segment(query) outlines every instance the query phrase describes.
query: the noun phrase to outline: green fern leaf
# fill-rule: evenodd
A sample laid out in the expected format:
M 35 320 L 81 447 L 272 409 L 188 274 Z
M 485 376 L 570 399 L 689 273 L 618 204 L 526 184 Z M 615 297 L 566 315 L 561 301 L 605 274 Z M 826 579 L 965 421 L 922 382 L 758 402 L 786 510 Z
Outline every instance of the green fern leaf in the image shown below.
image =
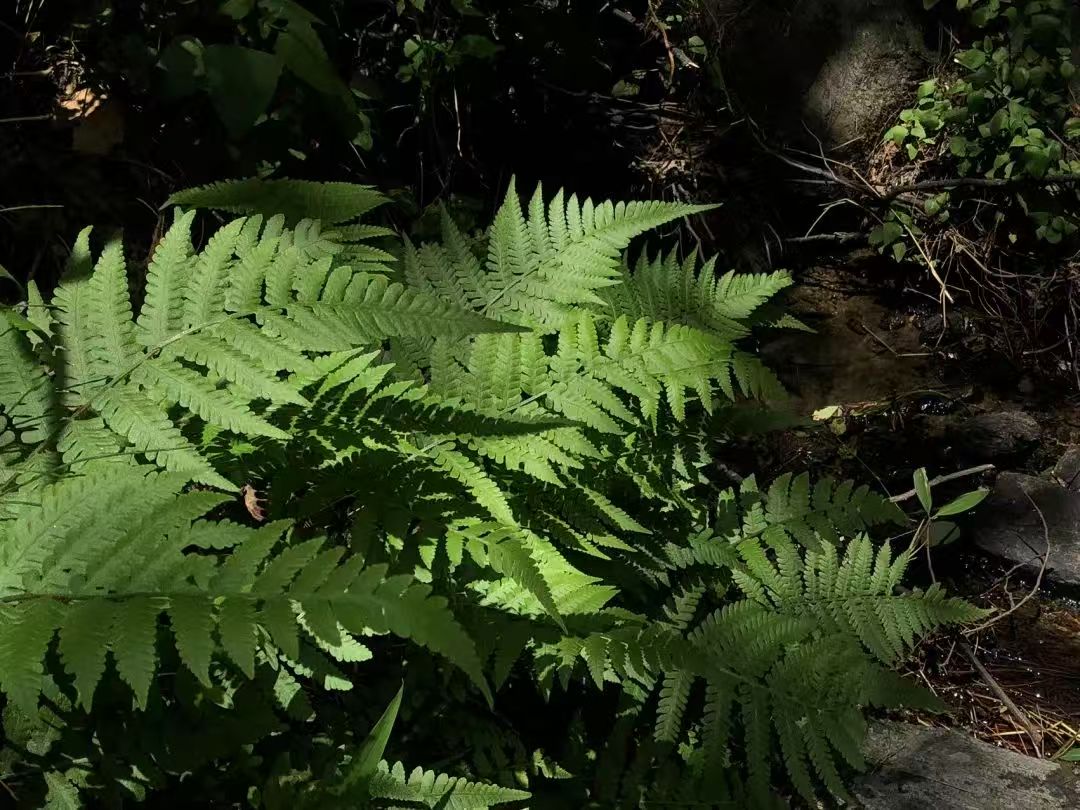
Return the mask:
M 218 629 L 224 651 L 249 679 L 254 677 L 256 642 L 256 610 L 252 601 L 241 598 L 234 598 L 223 602 L 218 618 Z
M 0 686 L 25 714 L 36 714 L 43 670 L 42 662 L 48 645 L 52 638 L 59 613 L 59 606 L 50 599 L 34 599 L 21 604 L 4 606 L 0 612 Z
M 77 604 L 68 610 L 60 630 L 59 652 L 65 667 L 74 677 L 76 691 L 81 704 L 86 710 L 90 709 L 95 689 L 105 670 L 106 656 L 114 623 L 116 607 L 113 603 L 102 600 L 92 600 Z
M 159 615 L 161 611 L 161 600 L 146 596 L 136 596 L 126 600 L 122 609 L 116 611 L 111 633 L 112 637 L 111 648 L 119 675 L 131 688 L 138 705 L 144 708 L 147 704 L 150 686 L 156 666 L 155 642 Z
M 170 600 L 169 613 L 179 652 L 184 663 L 201 682 L 210 686 L 209 665 L 213 649 L 212 631 L 214 627 L 212 605 L 206 597 L 198 596 L 175 596 Z
M 95 400 L 95 406 L 107 425 L 118 434 L 125 436 L 135 449 L 170 470 L 187 473 L 197 480 L 227 490 L 235 490 L 236 486 L 216 472 L 172 423 L 144 394 L 128 389 L 102 391 Z
M 166 204 L 197 208 L 207 208 L 241 214 L 283 215 L 293 222 L 304 219 L 316 219 L 331 223 L 345 222 L 361 216 L 386 202 L 386 198 L 371 187 L 342 182 L 332 183 L 292 180 L 267 180 L 252 178 L 214 183 L 177 192 L 168 199 Z
M 655 738 L 661 742 L 675 743 L 679 739 L 690 691 L 695 679 L 694 674 L 676 670 L 665 674 L 660 693 L 655 732 Z
M 441 810 L 483 810 L 496 805 L 528 799 L 530 794 L 524 791 L 469 781 L 463 778 L 437 774 L 417 767 L 407 776 L 403 765 L 398 761 L 392 767 L 383 760 L 367 785 L 369 798 L 419 804 Z
M 147 270 L 146 295 L 138 320 L 140 342 L 146 347 L 154 347 L 162 344 L 180 330 L 183 320 L 184 293 L 190 289 L 189 283 L 193 268 L 193 249 L 190 236 L 194 213 L 180 215 L 166 232 L 156 247 Z M 212 281 L 203 277 L 206 265 L 204 260 L 200 281 Z M 126 324 L 130 319 L 130 310 L 127 317 L 121 322 Z M 211 252 L 210 257 L 215 256 L 216 250 Z M 209 294 L 210 289 L 200 294 Z

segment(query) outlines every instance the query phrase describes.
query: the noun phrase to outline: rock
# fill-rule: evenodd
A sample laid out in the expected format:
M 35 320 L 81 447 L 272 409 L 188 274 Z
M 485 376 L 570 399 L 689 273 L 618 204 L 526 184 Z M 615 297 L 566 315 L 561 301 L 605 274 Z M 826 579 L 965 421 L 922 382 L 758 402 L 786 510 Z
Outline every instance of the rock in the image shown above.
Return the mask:
M 900 3 L 879 5 L 875 16 L 852 25 L 842 45 L 827 58 L 805 96 L 804 109 L 827 144 L 838 145 L 878 136 L 891 116 L 896 115 L 901 108 L 911 105 L 913 85 L 926 75 L 929 69 L 927 62 L 921 57 L 921 34 Z
M 1052 476 L 1068 490 L 1080 492 L 1080 446 L 1070 445 L 1053 468 Z
M 946 436 L 955 445 L 962 456 L 979 461 L 998 461 L 1014 458 L 1031 449 L 1039 439 L 1041 434 L 1039 423 L 1030 415 L 1020 410 L 983 413 L 969 418 L 952 427 Z
M 1030 572 L 1037 571 L 1046 552 L 1046 536 L 1050 538 L 1050 554 L 1047 564 L 1047 574 L 1052 579 L 1068 585 L 1080 585 L 1080 492 L 1071 491 L 1052 481 L 1020 473 L 1006 472 L 998 476 L 991 495 L 975 512 L 976 521 L 971 531 L 976 545 L 985 551 L 1022 566 Z
M 873 725 L 864 749 L 873 770 L 858 780 L 851 790 L 859 805 L 870 810 L 922 810 L 927 807 L 954 810 L 1051 810 L 1080 807 L 1080 778 L 1076 766 L 1032 758 L 973 739 L 958 731 L 891 722 Z
M 741 102 L 751 105 L 750 114 L 766 127 L 779 128 L 791 137 L 805 137 L 807 125 L 828 149 L 859 139 L 875 139 L 890 125 L 899 110 L 913 103 L 916 84 L 932 73 L 932 58 L 925 46 L 920 26 L 925 19 L 915 15 L 909 4 L 886 0 L 762 0 L 750 6 L 739 0 L 708 0 L 710 16 L 725 26 L 723 65 L 727 81 Z

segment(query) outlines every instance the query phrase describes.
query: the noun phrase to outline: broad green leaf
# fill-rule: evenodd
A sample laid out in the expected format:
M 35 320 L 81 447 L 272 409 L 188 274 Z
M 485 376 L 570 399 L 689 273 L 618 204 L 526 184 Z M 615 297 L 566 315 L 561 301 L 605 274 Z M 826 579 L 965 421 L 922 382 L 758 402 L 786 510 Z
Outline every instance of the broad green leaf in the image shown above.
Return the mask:
M 990 491 L 985 488 L 980 488 L 966 493 L 958 497 L 937 511 L 935 517 L 942 517 L 959 514 L 974 508 L 986 498 Z
M 400 708 L 404 687 L 403 683 L 365 739 L 350 764 L 341 784 L 341 788 L 353 791 L 359 789 L 359 795 L 364 795 L 367 785 L 377 770 L 388 742 Z
M 932 510 L 932 498 L 927 473 L 925 468 L 920 468 L 915 471 L 913 477 L 915 490 L 918 498 L 925 511 L 928 513 Z
M 956 61 L 970 70 L 976 70 L 986 63 L 987 57 L 986 53 L 980 50 L 970 49 L 959 53 L 956 57 Z
M 238 45 L 211 45 L 205 49 L 204 58 L 208 91 L 215 109 L 230 135 L 237 137 L 244 135 L 266 110 L 276 89 L 281 69 L 281 62 L 277 56 Z

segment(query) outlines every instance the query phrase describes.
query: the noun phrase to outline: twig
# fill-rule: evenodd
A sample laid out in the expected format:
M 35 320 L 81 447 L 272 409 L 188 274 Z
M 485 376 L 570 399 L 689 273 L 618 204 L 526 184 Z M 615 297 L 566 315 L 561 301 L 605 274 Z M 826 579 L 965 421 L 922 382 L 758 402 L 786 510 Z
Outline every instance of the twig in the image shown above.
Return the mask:
M 842 231 L 840 232 L 808 235 L 799 237 L 789 237 L 784 239 L 784 242 L 790 244 L 796 244 L 822 242 L 830 242 L 845 243 L 865 239 L 865 233 Z
M 649 0 L 647 8 L 647 12 L 651 22 L 659 33 L 666 51 L 669 75 L 668 76 L 668 86 L 673 83 L 676 70 L 676 64 L 672 46 L 668 38 L 666 27 L 658 18 L 654 5 L 654 0 Z
M 0 124 L 6 124 L 39 121 L 50 120 L 54 117 L 51 115 L 32 115 L 30 116 L 20 116 L 4 118 L 0 119 Z
M 889 202 L 901 195 L 913 192 L 945 189 L 958 187 L 1000 188 L 1026 184 L 1049 185 L 1056 183 L 1080 183 L 1080 173 L 1076 174 L 1065 174 L 1040 178 L 1021 176 L 1009 178 L 952 178 L 922 181 L 894 187 L 881 192 L 879 196 L 882 202 Z
M 977 672 L 998 699 L 1009 711 L 1031 738 L 1039 757 L 1043 757 L 1042 742 L 1042 733 L 1034 725 L 1023 710 L 1011 699 L 996 680 L 979 660 L 970 646 L 966 641 L 959 640 L 958 645 L 961 650 L 971 662 Z
M 904 228 L 924 259 L 931 274 L 940 286 L 941 303 L 944 317 L 944 304 L 946 299 L 951 303 L 955 302 L 948 290 L 945 282 L 939 273 L 933 260 L 919 238 L 915 234 L 913 229 L 903 220 L 899 220 L 902 227 Z
M 1038 515 L 1043 527 L 1045 550 L 1039 570 L 1033 587 L 1020 601 L 1015 603 L 1006 611 L 979 625 L 963 632 L 966 635 L 972 635 L 987 629 L 1016 611 L 1028 601 L 1039 591 L 1048 563 L 1051 547 L 1048 526 L 1043 513 L 1027 491 L 1021 488 Z
M 896 357 L 900 358 L 905 357 L 921 357 L 932 356 L 933 352 L 898 352 L 889 344 L 872 330 L 863 322 L 859 320 L 859 326 L 879 343 Z
M 23 210 L 46 209 L 61 209 L 65 207 L 60 204 L 27 204 L 0 208 L 0 214 Z
M 995 464 L 987 463 L 937 477 L 929 481 L 929 486 L 932 487 L 954 480 L 995 470 Z M 890 502 L 894 503 L 898 503 L 916 496 L 917 491 L 914 489 L 889 498 Z

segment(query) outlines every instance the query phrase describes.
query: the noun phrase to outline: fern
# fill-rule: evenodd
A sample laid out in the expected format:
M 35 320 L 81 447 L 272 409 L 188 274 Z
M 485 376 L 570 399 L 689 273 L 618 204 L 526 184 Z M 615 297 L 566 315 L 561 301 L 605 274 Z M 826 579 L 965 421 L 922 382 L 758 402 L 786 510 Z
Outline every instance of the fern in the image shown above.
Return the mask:
M 417 768 L 407 775 L 404 766 L 399 762 L 390 765 L 383 760 L 369 785 L 369 798 L 412 803 L 448 810 L 483 810 L 496 805 L 523 800 L 529 797 L 528 792 L 492 785 L 472 782 L 460 777 L 452 777 Z
M 384 278 L 340 267 L 330 271 L 327 261 L 306 256 L 296 232 L 283 231 L 281 218 L 237 220 L 223 227 L 198 254 L 190 243 L 192 214 L 181 216 L 160 241 L 148 269 L 146 297 L 133 318 L 121 245 L 114 239 L 93 262 L 86 230 L 80 237 L 69 273 L 54 295 L 55 334 L 32 330 L 52 377 L 38 364 L 27 335 L 9 320 L 2 337 L 8 350 L 0 360 L 0 402 L 27 448 L 24 457 L 39 463 L 58 452 L 58 442 L 66 432 L 62 459 L 66 464 L 110 446 L 101 435 L 102 427 L 115 436 L 115 445 L 204 483 L 231 490 L 236 485 L 219 474 L 182 428 L 191 418 L 234 434 L 280 440 L 288 435 L 266 418 L 267 407 L 309 402 L 301 392 L 314 354 L 376 344 L 392 334 L 456 336 L 476 331 L 512 329 L 387 282 Z M 84 447 L 85 432 L 78 425 L 93 420 L 95 447 Z
M 843 797 L 844 768 L 859 767 L 865 707 L 930 704 L 891 670 L 927 633 L 983 614 L 939 589 L 899 590 L 911 554 L 871 544 L 867 532 L 907 520 L 896 506 L 865 487 L 786 474 L 761 490 L 752 476 L 736 491 L 715 492 L 708 474 L 719 441 L 743 431 L 748 399 L 772 401 L 783 394 L 776 378 L 747 348 L 756 328 L 783 324 L 774 303 L 790 276 L 719 274 L 715 262 L 645 254 L 631 270 L 623 254 L 632 239 L 704 207 L 657 203 L 601 204 L 537 192 L 523 210 L 512 188 L 488 232 L 466 238 L 444 212 L 441 244 L 376 243 L 389 232 L 357 220 L 385 201 L 369 187 L 250 180 L 183 191 L 173 202 L 240 213 L 197 248 L 191 241 L 193 213 L 180 213 L 154 250 L 141 299 L 131 297 L 120 241 L 93 252 L 87 230 L 75 242 L 66 276 L 50 296 L 30 286 L 25 307 L 5 313 L 0 335 L 0 689 L 7 697 L 4 730 L 35 718 L 64 729 L 32 755 L 8 753 L 35 800 L 119 803 L 183 782 L 200 796 L 240 795 L 269 807 L 355 803 L 470 808 L 524 801 L 528 794 L 493 782 L 540 788 L 539 800 L 570 805 L 733 802 L 735 806 L 774 806 L 774 788 L 814 801 L 822 789 Z M 392 711 L 409 717 L 402 751 L 383 757 L 392 718 L 355 745 L 372 703 L 397 690 Z M 517 718 L 540 711 L 557 729 L 557 746 Z M 619 698 L 605 729 L 606 698 L 578 717 L 594 688 Z M 445 775 L 392 764 L 401 759 L 451 763 Z
M 741 531 L 748 536 L 760 536 L 768 542 L 786 537 L 810 548 L 816 548 L 821 540 L 835 544 L 843 536 L 851 537 L 871 528 L 887 524 L 902 525 L 906 518 L 897 506 L 865 485 L 856 487 L 852 481 L 837 483 L 829 478 L 821 478 L 811 487 L 808 473 L 796 475 L 786 474 L 776 479 L 765 492 L 759 490 L 754 476 L 747 477 L 740 486 L 739 498 L 743 514 Z M 730 517 L 732 500 L 727 495 L 720 503 L 726 515 L 718 519 L 722 528 L 727 528 L 723 518 Z
M 175 193 L 168 199 L 167 204 L 194 208 L 211 208 L 236 214 L 273 216 L 280 214 L 293 221 L 314 220 L 335 224 L 357 219 L 386 203 L 386 198 L 372 187 L 342 182 L 332 183 L 292 180 L 267 180 L 253 178 L 213 183 Z
M 251 678 L 256 650 L 270 643 L 290 660 L 300 658 L 300 632 L 334 651 L 354 643 L 354 634 L 391 632 L 424 645 L 458 663 L 485 693 L 487 687 L 473 642 L 446 609 L 446 602 L 406 576 L 387 576 L 385 566 L 361 567 L 359 558 L 342 561 L 341 549 L 322 550 L 322 540 L 310 540 L 274 551 L 286 526 L 277 522 L 255 530 L 197 521 L 225 497 L 207 492 L 180 493 L 184 477 L 136 468 L 120 474 L 109 472 L 68 480 L 42 489 L 40 504 L 22 507 L 18 519 L 0 526 L 3 578 L 0 582 L 0 609 L 4 614 L 0 646 L 6 653 L 0 667 L 0 687 L 28 713 L 33 711 L 41 688 L 42 660 L 55 632 L 64 666 L 73 675 L 80 702 L 89 709 L 110 650 L 118 673 L 144 707 L 156 666 L 155 637 L 159 616 L 167 614 L 181 660 L 201 682 L 208 683 L 211 657 L 221 651 Z M 186 550 L 231 547 L 225 558 Z M 137 489 L 143 500 L 130 498 Z
M 801 616 L 813 616 L 820 626 L 855 637 L 884 664 L 894 664 L 924 636 L 942 625 L 975 621 L 986 614 L 960 599 L 947 597 L 937 582 L 924 591 L 916 590 L 896 595 L 912 556 L 911 548 L 893 557 L 887 544 L 875 551 L 869 539 L 862 534 L 849 543 L 841 556 L 834 545 L 825 544 L 819 551 L 809 551 L 801 558 L 793 548 L 773 543 L 769 557 L 753 538 L 739 543 L 739 550 L 746 563 L 746 570 L 739 572 L 735 581 L 748 597 L 769 605 L 779 612 Z
M 863 767 L 858 744 L 865 732 L 862 710 L 868 705 L 933 707 L 933 701 L 889 670 L 926 634 L 941 626 L 978 620 L 986 613 L 961 600 L 946 597 L 939 586 L 896 594 L 911 559 L 910 549 L 894 557 L 886 544 L 875 549 L 864 534 L 837 550 L 840 539 L 802 550 L 794 538 L 806 537 L 805 528 L 792 530 L 792 523 L 809 512 L 790 509 L 809 488 L 807 479 L 784 476 L 770 490 L 775 499 L 763 504 L 752 480 L 745 486 L 741 503 L 732 493 L 723 498 L 714 528 L 666 546 L 659 583 L 670 582 L 671 571 L 725 571 L 746 598 L 726 604 L 695 623 L 705 591 L 692 584 L 676 592 L 659 625 L 647 615 L 607 610 L 593 617 L 598 627 L 585 636 L 570 633 L 535 650 L 537 680 L 549 689 L 556 679 L 565 685 L 578 674 L 599 687 L 612 680 L 627 689 L 658 692 L 653 733 L 659 743 L 680 743 L 690 730 L 699 741 L 699 770 L 705 775 L 724 766 L 732 749 L 742 750 L 747 788 L 755 805 L 770 803 L 774 765 L 781 765 L 792 785 L 808 801 L 815 801 L 819 783 L 839 798 L 845 796 L 841 767 Z M 861 525 L 898 517 L 881 497 L 864 492 L 851 498 L 851 488 L 825 483 L 817 491 L 841 496 L 821 503 L 840 506 L 814 525 L 835 532 L 829 517 Z M 687 724 L 686 713 L 693 684 L 700 679 L 706 684 L 704 709 L 700 719 Z
M 559 329 L 576 304 L 601 302 L 598 291 L 620 282 L 619 256 L 633 238 L 673 220 L 707 210 L 711 207 L 659 202 L 595 203 L 557 192 L 548 204 L 538 186 L 525 212 L 521 207 L 513 182 L 488 234 L 486 259 L 482 264 L 448 216 L 443 215 L 444 246 L 406 247 L 405 274 L 413 286 L 452 295 L 491 317 L 544 330 Z
M 766 274 L 717 274 L 715 256 L 698 267 L 698 257 L 692 253 L 681 263 L 673 250 L 665 256 L 658 255 L 651 260 L 642 252 L 631 273 L 630 268 L 623 267 L 623 283 L 604 290 L 601 296 L 608 307 L 622 314 L 679 323 L 699 329 L 725 335 L 732 339 L 745 336 L 748 332 L 749 321 L 759 309 L 792 284 L 791 276 L 783 271 Z

